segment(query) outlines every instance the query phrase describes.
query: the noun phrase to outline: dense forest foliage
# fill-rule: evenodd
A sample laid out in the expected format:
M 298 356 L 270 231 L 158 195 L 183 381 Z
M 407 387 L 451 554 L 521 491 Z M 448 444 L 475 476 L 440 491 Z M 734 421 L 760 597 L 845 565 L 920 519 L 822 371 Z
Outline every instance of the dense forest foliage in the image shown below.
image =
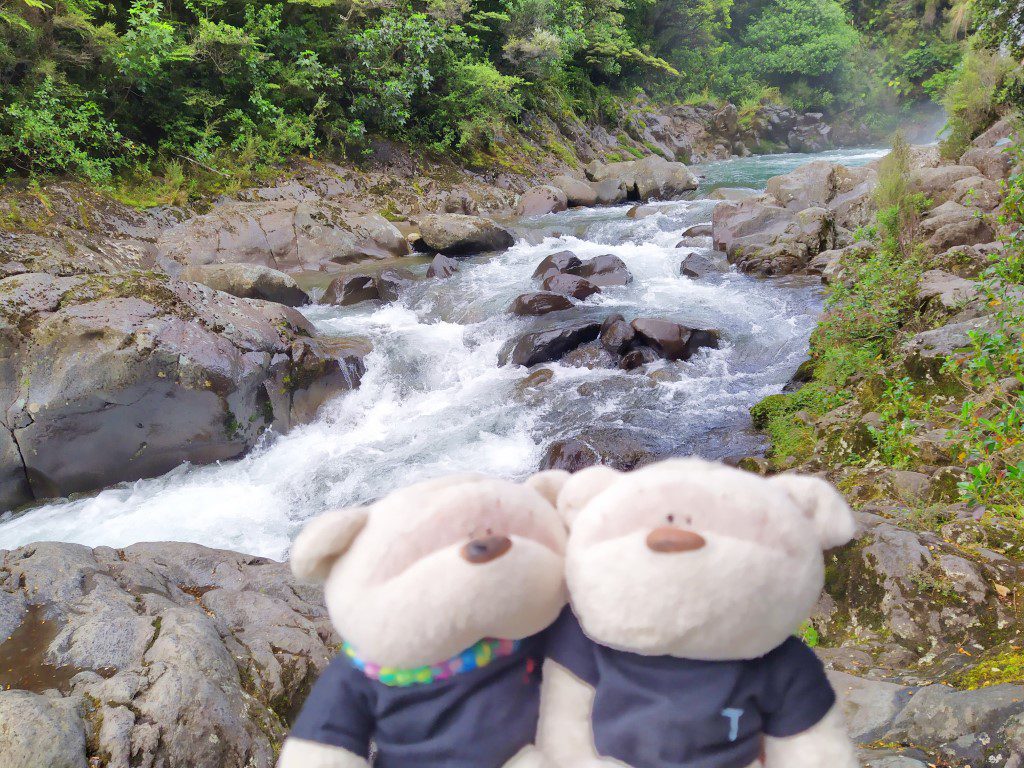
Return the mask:
M 382 135 L 443 152 L 485 148 L 532 111 L 613 123 L 625 102 L 641 87 L 658 102 L 731 100 L 742 105 L 779 97 L 799 109 L 852 114 L 884 130 L 906 106 L 931 99 L 974 98 L 975 82 L 955 90 L 965 71 L 994 93 L 1013 68 L 1001 61 L 994 76 L 991 59 L 964 63 L 964 39 L 970 32 L 1013 28 L 998 0 L 860 0 L 111 0 L 0 0 L 0 165 L 17 173 L 68 172 L 101 183 L 120 173 L 171 161 L 218 169 L 239 162 L 272 162 L 296 153 L 360 153 L 369 136 Z

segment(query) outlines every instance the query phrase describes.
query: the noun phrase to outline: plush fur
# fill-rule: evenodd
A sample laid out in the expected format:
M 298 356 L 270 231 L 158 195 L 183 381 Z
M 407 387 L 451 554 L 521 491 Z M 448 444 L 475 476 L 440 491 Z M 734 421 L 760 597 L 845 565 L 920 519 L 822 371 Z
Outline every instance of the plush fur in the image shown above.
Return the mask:
M 784 475 L 768 479 L 696 458 L 664 461 L 627 474 L 599 466 L 566 477 L 550 476 L 545 483 L 561 483 L 557 504 L 571 529 L 566 558 L 567 580 L 574 611 L 588 637 L 602 645 L 633 653 L 710 661 L 759 658 L 783 643 L 809 615 L 824 584 L 823 550 L 849 541 L 856 531 L 852 514 L 841 496 L 825 481 L 812 477 Z M 550 659 L 546 664 L 539 744 L 559 766 L 615 765 L 597 759 L 589 720 L 593 691 Z M 855 768 L 856 760 L 837 713 L 798 737 L 767 740 L 768 768 Z M 706 542 L 697 550 L 670 554 L 654 553 L 646 542 L 649 533 L 666 528 L 697 533 Z
M 302 578 L 324 581 L 328 613 L 339 634 L 358 650 L 361 657 L 380 665 L 407 668 L 442 662 L 487 637 L 518 639 L 538 634 L 554 621 L 567 601 L 564 579 L 565 526 L 553 505 L 552 475 L 547 473 L 521 484 L 474 475 L 461 475 L 420 483 L 395 492 L 372 505 L 335 511 L 312 521 L 295 541 L 291 559 L 293 571 Z M 282 751 L 278 768 L 355 768 L 366 763 L 347 751 L 290 738 Z M 486 564 L 470 563 L 460 553 L 469 541 L 490 536 L 507 536 L 513 544 L 507 552 Z M 508 768 L 539 768 L 543 757 L 532 747 L 509 762 Z

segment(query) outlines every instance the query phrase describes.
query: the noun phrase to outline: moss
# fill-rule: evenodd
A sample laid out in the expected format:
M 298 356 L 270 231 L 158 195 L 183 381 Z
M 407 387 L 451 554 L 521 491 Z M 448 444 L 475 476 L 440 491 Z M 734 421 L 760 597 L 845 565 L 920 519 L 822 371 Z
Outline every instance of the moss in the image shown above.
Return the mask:
M 952 678 L 950 682 L 957 687 L 967 689 L 976 689 L 1006 683 L 1024 683 L 1024 651 L 1017 648 L 1012 648 L 984 659 L 974 666 L 967 669 Z

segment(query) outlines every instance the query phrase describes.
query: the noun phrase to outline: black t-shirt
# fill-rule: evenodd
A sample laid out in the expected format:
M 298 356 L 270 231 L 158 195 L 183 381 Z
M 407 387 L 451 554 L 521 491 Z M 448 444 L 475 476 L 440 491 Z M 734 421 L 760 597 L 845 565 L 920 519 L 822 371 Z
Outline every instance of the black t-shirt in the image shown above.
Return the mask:
M 293 737 L 343 748 L 364 758 L 368 756 L 371 740 L 376 746 L 375 768 L 499 768 L 535 740 L 539 710 L 539 672 L 543 649 L 539 636 L 523 641 L 515 654 L 494 659 L 488 665 L 438 681 L 401 687 L 390 686 L 365 676 L 343 653 L 332 660 L 311 691 L 292 730 Z
M 593 713 L 594 742 L 600 756 L 617 759 L 635 768 L 746 768 L 759 757 L 762 734 L 778 737 L 797 735 L 818 723 L 837 700 L 820 661 L 806 645 L 792 637 L 761 659 L 729 661 L 698 661 L 665 656 L 646 656 L 610 649 L 589 640 L 568 608 L 551 630 L 547 656 L 596 689 Z

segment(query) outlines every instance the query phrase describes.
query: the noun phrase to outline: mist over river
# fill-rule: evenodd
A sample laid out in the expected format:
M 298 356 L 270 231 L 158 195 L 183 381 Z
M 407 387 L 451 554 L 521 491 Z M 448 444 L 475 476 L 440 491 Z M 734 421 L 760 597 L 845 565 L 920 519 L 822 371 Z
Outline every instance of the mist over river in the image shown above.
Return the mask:
M 627 218 L 628 206 L 577 210 L 513 223 L 518 242 L 505 253 L 460 260 L 460 271 L 450 279 L 420 281 L 392 305 L 312 306 L 302 310 L 324 335 L 367 337 L 373 345 L 361 387 L 326 404 L 315 421 L 283 436 L 270 436 L 244 459 L 202 467 L 182 466 L 161 477 L 117 486 L 88 497 L 45 504 L 0 524 L 0 549 L 46 539 L 116 547 L 153 539 L 190 541 L 280 559 L 305 520 L 331 507 L 372 501 L 396 486 L 444 473 L 469 470 L 522 478 L 537 469 L 551 441 L 599 429 L 630 434 L 660 455 L 697 454 L 712 458 L 753 453 L 764 444 L 750 428 L 749 408 L 763 397 L 782 389 L 806 354 L 808 339 L 821 309 L 821 287 L 817 278 L 756 279 L 728 270 L 695 280 L 679 276 L 680 261 L 698 248 L 677 248 L 683 229 L 710 221 L 715 202 L 705 197 L 715 186 L 763 187 L 765 181 L 814 158 L 858 166 L 881 156 L 885 150 L 836 150 L 814 156 L 791 154 L 727 160 L 696 168 L 706 178 L 692 200 L 655 204 L 658 213 L 637 219 Z M 534 387 L 519 386 L 530 371 L 497 363 L 502 346 L 523 332 L 569 319 L 602 318 L 612 313 L 670 319 L 689 327 L 716 329 L 723 335 L 720 350 L 703 350 L 687 362 L 657 362 L 640 371 L 576 368 L 553 363 L 551 380 Z M 607 288 L 570 311 L 539 318 L 518 318 L 505 311 L 516 295 L 538 289 L 531 273 L 545 255 L 568 248 L 582 258 L 611 253 L 624 261 L 635 278 L 629 285 Z M 423 274 L 425 263 L 411 269 Z

